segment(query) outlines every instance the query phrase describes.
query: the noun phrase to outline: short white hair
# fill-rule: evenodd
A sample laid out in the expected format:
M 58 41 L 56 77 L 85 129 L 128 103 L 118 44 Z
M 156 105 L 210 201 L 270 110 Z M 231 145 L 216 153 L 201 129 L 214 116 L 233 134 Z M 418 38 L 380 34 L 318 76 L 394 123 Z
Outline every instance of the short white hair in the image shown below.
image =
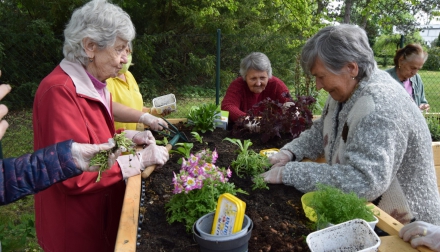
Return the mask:
M 85 38 L 89 38 L 96 43 L 98 47 L 102 49 L 109 46 L 113 46 L 117 38 L 130 42 L 135 38 L 135 29 L 129 15 L 119 7 L 104 0 L 93 0 L 74 11 L 71 18 L 64 31 L 65 40 L 63 50 L 64 57 L 68 60 L 73 62 L 77 61 L 81 62 L 85 67 L 88 63 L 88 57 L 84 50 L 83 39 Z

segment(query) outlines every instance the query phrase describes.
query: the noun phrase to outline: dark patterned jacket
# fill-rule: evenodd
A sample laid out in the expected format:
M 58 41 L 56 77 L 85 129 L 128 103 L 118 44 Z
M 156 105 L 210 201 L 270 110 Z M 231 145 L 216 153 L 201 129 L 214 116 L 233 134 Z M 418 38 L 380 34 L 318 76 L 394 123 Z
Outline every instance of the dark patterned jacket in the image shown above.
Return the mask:
M 9 158 L 0 160 L 0 165 L 1 169 L 0 176 L 0 205 L 4 205 L 15 201 L 25 196 L 37 193 L 47 188 L 56 182 L 60 182 L 72 177 L 76 176 L 82 173 L 81 169 L 77 169 L 72 157 L 71 150 L 72 140 L 61 142 L 36 151 L 32 154 L 26 154 L 17 158 Z

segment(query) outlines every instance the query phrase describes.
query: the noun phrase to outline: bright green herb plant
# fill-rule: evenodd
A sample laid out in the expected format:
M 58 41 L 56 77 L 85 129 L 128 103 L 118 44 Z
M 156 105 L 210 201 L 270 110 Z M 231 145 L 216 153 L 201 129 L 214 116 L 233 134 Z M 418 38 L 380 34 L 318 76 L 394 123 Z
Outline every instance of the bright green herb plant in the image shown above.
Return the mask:
M 203 133 L 210 131 L 214 131 L 218 123 L 214 120 L 220 119 L 220 106 L 213 103 L 205 104 L 199 106 L 193 106 L 190 111 L 187 117 L 188 121 L 188 124 L 193 126 L 193 131 L 199 131 Z
M 268 158 L 257 153 L 253 150 L 248 148 L 252 145 L 252 142 L 248 139 L 242 143 L 240 139 L 230 138 L 226 138 L 222 140 L 228 141 L 234 144 L 239 147 L 238 154 L 236 159 L 232 161 L 231 165 L 234 171 L 238 177 L 242 178 L 246 175 L 252 176 L 254 184 L 252 188 L 253 190 L 258 189 L 269 189 L 264 179 L 259 175 L 265 172 L 268 167 L 270 167 L 270 163 Z
M 339 224 L 356 218 L 363 219 L 368 222 L 375 220 L 373 209 L 373 206 L 367 206 L 368 201 L 364 198 L 359 198 L 355 192 L 345 193 L 339 189 L 328 185 L 318 184 L 317 186 L 318 190 L 314 192 L 313 196 L 309 204 L 311 208 L 313 208 L 317 216 L 317 220 L 316 224 L 318 229 L 323 228 L 331 224 Z
M 98 172 L 98 176 L 95 182 L 99 182 L 101 178 L 102 172 L 103 172 L 109 169 L 108 164 L 108 158 L 111 153 L 122 147 L 126 149 L 129 154 L 131 154 L 135 155 L 135 147 L 134 149 L 135 144 L 132 141 L 132 140 L 125 137 L 125 132 L 120 133 L 122 134 L 115 134 L 113 138 L 115 142 L 115 147 L 114 147 L 110 150 L 103 150 L 101 151 L 92 158 L 90 162 L 90 166 L 97 165 L 101 166 Z
M 184 223 L 186 228 L 187 232 L 191 232 L 191 228 L 197 219 L 208 213 L 215 211 L 217 206 L 217 202 L 220 195 L 224 193 L 230 193 L 234 195 L 238 193 L 248 194 L 241 189 L 235 187 L 233 183 L 227 182 L 231 176 L 232 172 L 228 169 L 217 167 L 215 163 L 218 157 L 217 152 L 206 149 L 192 154 L 188 160 L 183 160 L 180 172 L 174 175 L 173 182 L 174 187 L 173 194 L 169 202 L 165 205 L 168 223 L 179 222 Z
M 196 140 L 197 141 L 200 143 L 203 143 L 203 137 L 201 136 L 200 135 L 198 132 L 191 132 L 191 134 Z

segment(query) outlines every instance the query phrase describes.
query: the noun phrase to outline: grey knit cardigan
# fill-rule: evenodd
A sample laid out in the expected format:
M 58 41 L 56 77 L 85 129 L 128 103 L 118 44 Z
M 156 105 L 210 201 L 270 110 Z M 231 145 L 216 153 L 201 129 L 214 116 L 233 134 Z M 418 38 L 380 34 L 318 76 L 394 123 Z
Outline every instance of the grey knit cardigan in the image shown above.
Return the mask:
M 413 219 L 422 220 L 440 226 L 440 199 L 436 179 L 430 135 L 426 122 L 419 109 L 399 83 L 386 72 L 376 68 L 371 77 L 360 81 L 358 87 L 347 101 L 343 105 L 328 96 L 321 118 L 315 121 L 310 129 L 303 132 L 300 137 L 285 145 L 282 149 L 290 150 L 296 157 L 295 161 L 287 163 L 283 172 L 283 183 L 292 186 L 305 193 L 316 189 L 316 184 L 320 183 L 337 187 L 346 192 L 354 192 L 370 201 L 379 201 L 378 206 L 404 224 Z M 303 158 L 315 159 L 324 155 L 328 163 L 300 162 Z

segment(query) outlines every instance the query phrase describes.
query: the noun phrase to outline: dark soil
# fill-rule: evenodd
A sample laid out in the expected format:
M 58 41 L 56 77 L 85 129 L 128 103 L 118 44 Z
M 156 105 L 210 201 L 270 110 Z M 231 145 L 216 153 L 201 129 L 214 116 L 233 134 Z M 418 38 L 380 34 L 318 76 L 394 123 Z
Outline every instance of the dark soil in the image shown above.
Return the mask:
M 237 187 L 247 191 L 249 195 L 240 194 L 236 195 L 246 203 L 246 213 L 253 222 L 252 236 L 249 241 L 248 251 L 310 251 L 305 241 L 305 237 L 311 232 L 310 223 L 304 214 L 300 199 L 303 194 L 293 187 L 282 185 L 269 185 L 270 190 L 260 189 L 252 190 L 251 178 L 239 178 L 233 174 L 230 179 Z M 143 224 L 141 224 L 140 241 L 137 251 L 183 251 L 187 252 L 200 251 L 199 246 L 194 239 L 192 234 L 186 232 L 185 227 L 182 223 L 167 224 L 165 206 L 172 194 L 172 185 L 173 171 L 179 173 L 180 165 L 176 162 L 182 155 L 172 154 L 167 164 L 160 169 L 155 170 L 145 182 L 146 187 L 144 208 L 140 211 L 145 210 Z M 216 149 L 219 155 L 216 165 L 220 167 L 229 167 L 231 161 L 235 159 L 237 147 L 227 141 L 221 141 L 226 137 L 231 137 L 230 132 L 220 129 L 202 134 L 204 141 L 211 150 Z M 250 148 L 258 152 L 263 149 L 281 147 L 290 140 L 286 139 L 280 139 L 272 140 L 266 143 L 262 143 L 258 136 L 245 137 L 251 140 L 253 144 Z M 206 144 L 194 143 L 192 153 L 206 147 Z M 189 130 L 183 127 L 179 128 L 187 137 L 193 140 Z

